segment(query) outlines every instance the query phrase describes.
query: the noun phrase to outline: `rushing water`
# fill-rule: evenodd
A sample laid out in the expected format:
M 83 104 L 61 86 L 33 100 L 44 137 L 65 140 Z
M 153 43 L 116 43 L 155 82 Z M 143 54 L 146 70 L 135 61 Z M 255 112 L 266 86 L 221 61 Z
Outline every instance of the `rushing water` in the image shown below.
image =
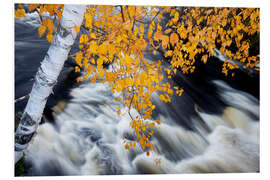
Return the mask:
M 232 80 L 227 81 L 214 73 L 211 67 L 218 68 L 216 63 L 206 70 L 203 75 L 194 73 L 194 75 L 186 76 L 179 74 L 173 81 L 180 84 L 186 90 L 181 97 L 173 97 L 172 103 L 165 104 L 159 100 L 158 94 L 154 94 L 153 98 L 156 106 L 153 117 L 162 120 L 162 124 L 154 127 L 153 143 L 158 151 L 158 154 L 150 152 L 150 157 L 138 146 L 129 150 L 125 150 L 123 140 L 134 141 L 134 135 L 129 125 L 131 120 L 127 113 L 122 113 L 119 117 L 114 109 L 122 105 L 112 100 L 114 96 L 106 84 L 96 83 L 84 83 L 73 86 L 69 92 L 66 86 L 61 86 L 55 96 L 61 96 L 62 100 L 50 96 L 48 106 L 53 112 L 50 117 L 46 116 L 45 123 L 40 125 L 35 136 L 26 153 L 26 161 L 27 175 L 81 175 L 104 174 L 130 174 L 153 173 L 204 173 L 227 172 L 259 172 L 259 106 L 257 81 L 259 76 L 251 77 L 251 88 Z M 24 21 L 17 21 L 15 25 L 15 96 L 19 97 L 29 93 L 32 82 L 28 80 L 34 75 L 41 59 L 48 47 L 46 40 L 37 38 L 35 18 L 29 18 Z M 16 111 L 22 108 L 26 102 L 16 105 Z M 161 164 L 156 167 L 155 162 L 157 158 L 161 158 Z M 249 76 L 240 74 L 242 78 Z M 131 113 L 136 114 L 134 108 Z M 111 105 L 105 107 L 104 104 Z

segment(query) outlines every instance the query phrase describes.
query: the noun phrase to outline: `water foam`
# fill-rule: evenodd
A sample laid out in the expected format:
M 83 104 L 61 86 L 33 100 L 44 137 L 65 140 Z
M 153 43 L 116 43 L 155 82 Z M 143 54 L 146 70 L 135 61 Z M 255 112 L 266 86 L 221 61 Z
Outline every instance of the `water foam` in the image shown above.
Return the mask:
M 123 110 L 119 117 L 114 109 L 121 105 L 112 100 L 114 96 L 106 85 L 98 83 L 94 84 L 84 84 L 79 87 L 72 90 L 71 94 L 74 98 L 69 102 L 67 102 L 66 108 L 60 113 L 55 115 L 55 125 L 47 123 L 40 126 L 37 133 L 26 154 L 26 161 L 31 163 L 30 175 L 77 175 L 110 174 L 165 173 L 202 173 L 225 172 L 254 172 L 259 171 L 259 122 L 254 117 L 259 116 L 259 108 L 258 101 L 254 98 L 247 94 L 233 89 L 223 82 L 214 82 L 220 90 L 219 92 L 224 100 L 228 105 L 222 116 L 215 115 L 198 112 L 198 117 L 192 117 L 190 122 L 195 124 L 197 131 L 191 131 L 177 125 L 166 122 L 175 121 L 169 116 L 158 115 L 163 123 L 159 126 L 155 126 L 152 140 L 159 154 L 150 151 L 150 156 L 146 156 L 143 150 L 137 145 L 136 148 L 129 150 L 124 149 L 123 140 L 134 141 L 134 135 L 129 125 L 131 119 Z M 199 119 L 207 125 L 211 132 L 205 131 L 204 127 L 195 123 Z M 155 159 L 161 159 L 161 164 L 158 166 L 155 165 Z M 250 116 L 249 113 L 255 114 L 257 116 Z M 111 106 L 104 107 L 104 103 Z M 137 113 L 133 109 L 132 113 Z

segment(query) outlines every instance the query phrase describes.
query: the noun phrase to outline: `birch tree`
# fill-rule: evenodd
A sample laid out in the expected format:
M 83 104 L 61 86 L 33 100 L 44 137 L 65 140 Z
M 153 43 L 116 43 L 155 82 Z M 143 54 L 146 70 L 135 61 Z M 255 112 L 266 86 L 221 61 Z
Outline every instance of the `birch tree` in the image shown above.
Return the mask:
M 75 27 L 80 27 L 82 23 L 86 7 L 83 5 L 65 5 L 63 9 L 62 16 L 57 31 L 54 36 L 48 51 L 43 60 L 39 68 L 35 77 L 35 81 L 32 88 L 29 99 L 15 134 L 15 163 L 22 157 L 26 149 L 38 126 L 41 119 L 44 108 L 47 101 L 48 96 L 52 93 L 52 90 L 57 81 L 58 76 L 62 68 L 64 63 L 68 56 L 70 50 L 76 38 L 78 32 Z M 47 39 L 52 37 L 48 36 Z

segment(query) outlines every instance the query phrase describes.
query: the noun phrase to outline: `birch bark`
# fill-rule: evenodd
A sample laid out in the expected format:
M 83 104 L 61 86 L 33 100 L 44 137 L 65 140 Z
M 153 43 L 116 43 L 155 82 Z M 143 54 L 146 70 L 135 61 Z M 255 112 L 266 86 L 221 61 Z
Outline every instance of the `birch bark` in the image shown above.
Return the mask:
M 65 5 L 63 11 L 62 17 L 58 28 L 58 32 L 54 36 L 54 38 L 45 57 L 42 62 L 35 77 L 35 81 L 32 88 L 29 99 L 21 119 L 18 127 L 15 133 L 15 164 L 24 154 L 24 152 L 28 146 L 28 144 L 35 133 L 42 116 L 43 111 L 48 97 L 51 93 L 54 85 L 56 84 L 58 76 L 62 68 L 64 63 L 68 56 L 70 50 L 76 38 L 77 34 L 74 27 L 75 25 L 79 27 L 81 26 L 84 17 L 84 13 L 86 9 L 86 5 Z

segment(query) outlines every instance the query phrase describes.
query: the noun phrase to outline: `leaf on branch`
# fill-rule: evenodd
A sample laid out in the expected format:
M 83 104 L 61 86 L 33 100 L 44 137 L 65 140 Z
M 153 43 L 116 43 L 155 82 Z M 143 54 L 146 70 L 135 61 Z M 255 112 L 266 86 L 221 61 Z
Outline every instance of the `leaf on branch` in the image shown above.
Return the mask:
M 172 30 L 170 27 L 169 29 L 165 30 L 165 34 L 169 34 Z
M 95 33 L 91 33 L 90 36 L 92 39 L 96 39 L 96 37 Z
M 28 10 L 31 11 L 35 10 L 39 5 L 40 4 L 31 4 L 28 6 Z
M 205 64 L 206 64 L 208 56 L 206 55 L 205 54 L 202 58 L 202 60 L 204 63 Z
M 25 10 L 23 9 L 19 9 L 15 10 L 15 16 L 18 17 L 24 17 L 25 15 Z
M 160 125 L 162 121 L 160 120 L 155 120 L 155 122 L 159 125 Z
M 126 144 L 125 147 L 125 149 L 129 150 L 129 148 L 130 148 L 128 144 Z
M 120 117 L 120 115 L 121 114 L 120 107 L 117 107 L 117 113 Z
M 80 72 L 80 69 L 77 65 L 75 68 L 75 72 Z
M 172 33 L 170 36 L 170 42 L 173 46 L 177 43 L 179 39 L 177 34 L 176 33 Z
M 20 4 L 18 4 L 18 7 L 22 9 L 24 7 Z
M 47 29 L 46 26 L 42 25 L 40 27 L 39 25 L 38 32 L 39 36 L 42 37 L 46 30 Z
M 75 25 L 74 28 L 77 34 L 78 33 L 80 32 L 80 27 L 79 27 Z
M 48 33 L 46 36 L 46 39 L 49 41 L 47 42 L 51 42 L 53 40 L 53 36 L 52 33 Z
M 167 48 L 169 40 L 169 37 L 165 35 L 164 35 L 160 38 L 162 38 L 162 48 L 165 49 Z
M 84 43 L 85 45 L 88 41 L 88 35 L 86 34 L 82 34 L 80 37 L 79 43 Z

